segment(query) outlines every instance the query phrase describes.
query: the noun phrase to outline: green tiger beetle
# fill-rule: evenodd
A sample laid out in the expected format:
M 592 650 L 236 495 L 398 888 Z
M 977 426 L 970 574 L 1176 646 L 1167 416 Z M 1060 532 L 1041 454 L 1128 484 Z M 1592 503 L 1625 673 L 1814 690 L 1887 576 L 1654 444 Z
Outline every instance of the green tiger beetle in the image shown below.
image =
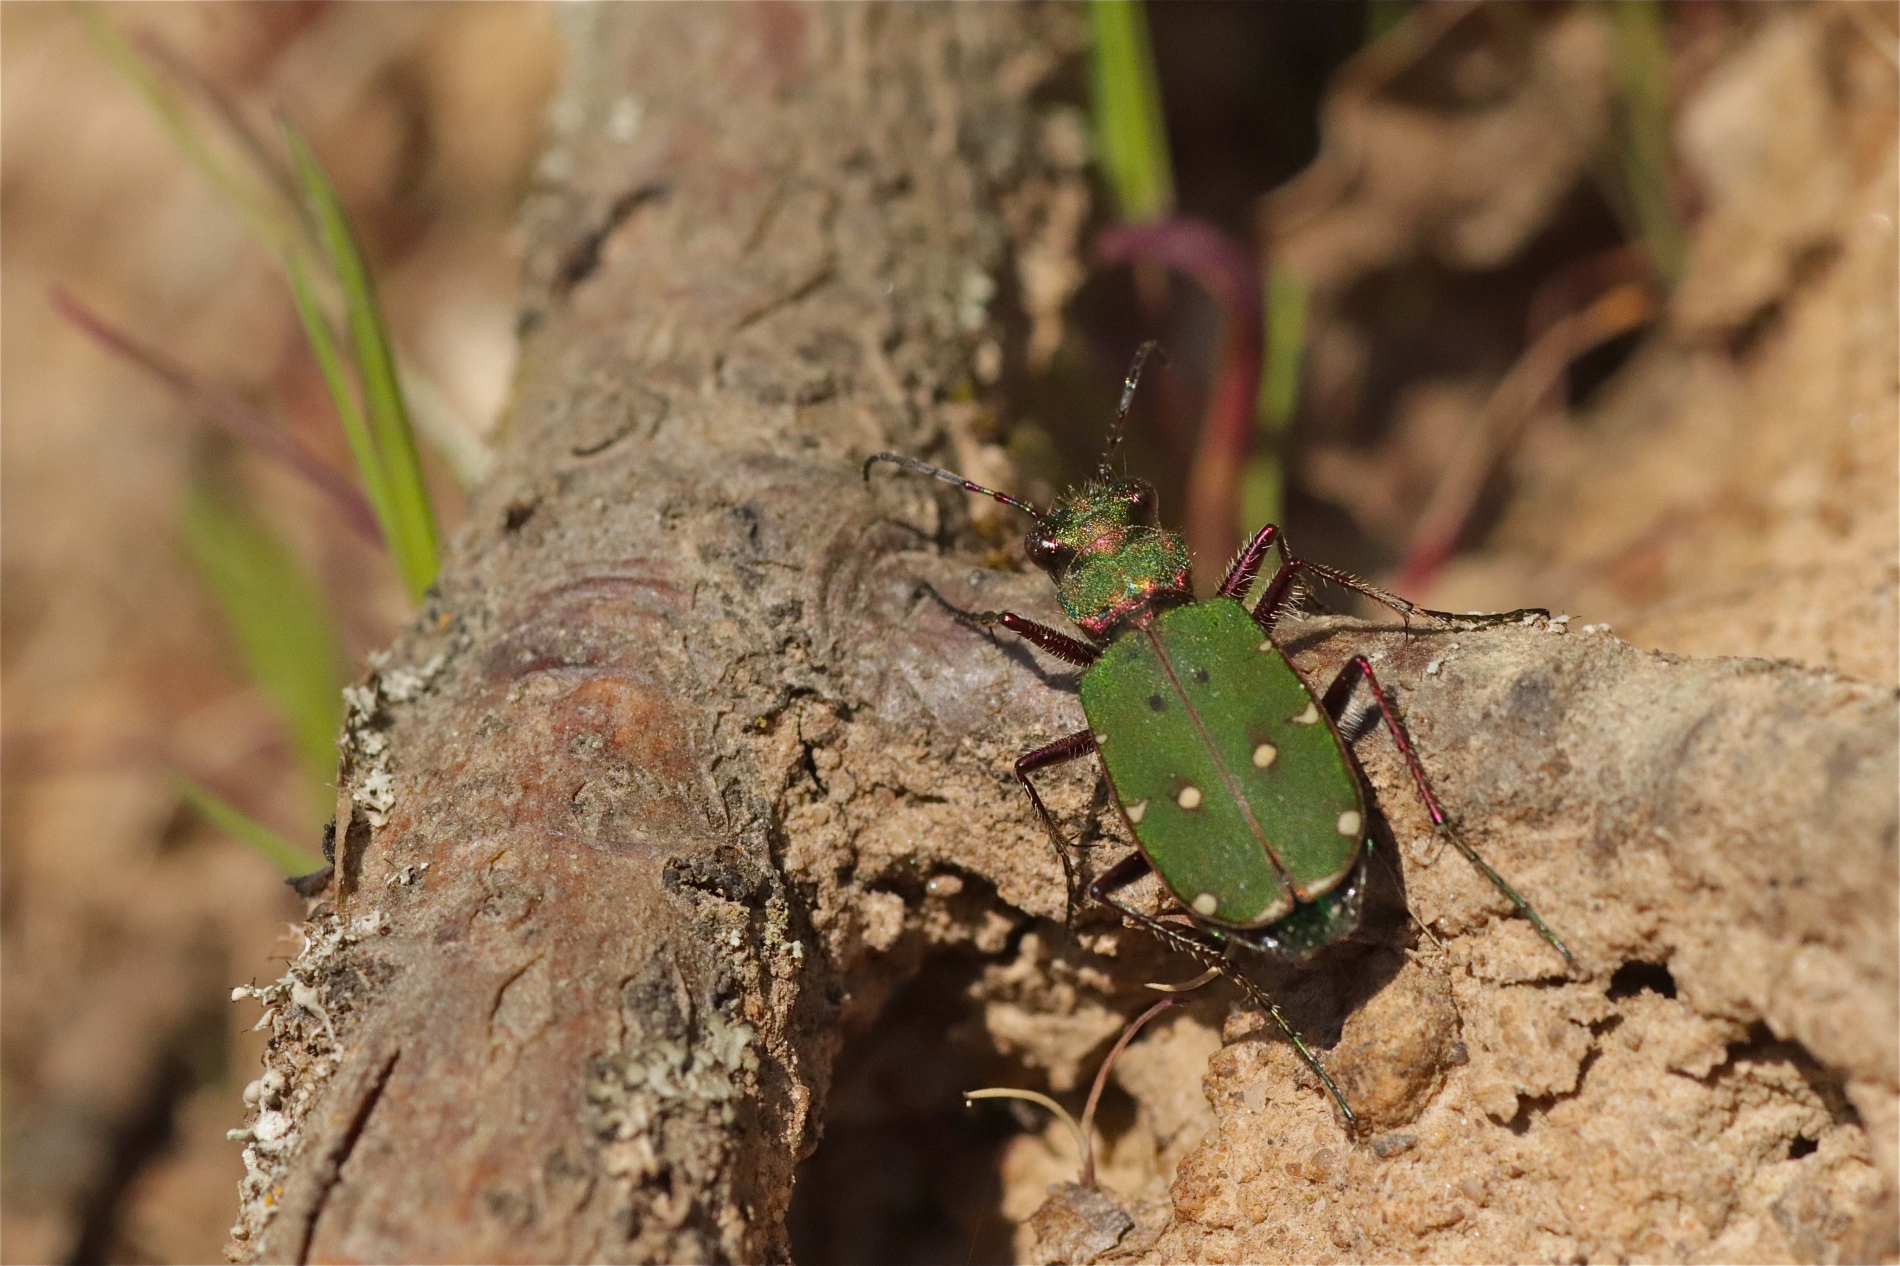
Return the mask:
M 1358 1120 L 1321 1062 L 1262 988 L 1234 965 L 1240 950 L 1300 961 L 1358 928 L 1368 855 L 1368 792 L 1340 732 L 1347 705 L 1363 681 L 1433 823 L 1571 965 L 1571 954 L 1528 903 L 1452 828 L 1369 661 L 1356 654 L 1317 696 L 1273 638 L 1277 622 L 1306 574 L 1358 592 L 1402 614 L 1467 627 L 1515 622 L 1539 611 L 1461 615 L 1422 608 L 1342 571 L 1294 556 L 1277 525 L 1261 527 L 1231 563 L 1213 599 L 1195 601 L 1190 584 L 1190 557 L 1182 536 L 1158 526 L 1153 485 L 1115 474 L 1111 465 L 1145 360 L 1156 345 L 1148 343 L 1134 357 L 1096 479 L 1043 510 L 903 454 L 879 453 L 865 461 L 864 476 L 880 461 L 938 479 L 1020 509 L 1035 522 L 1024 543 L 1028 558 L 1051 575 L 1064 610 L 1086 641 L 1008 611 L 974 614 L 977 624 L 1008 629 L 1058 658 L 1084 669 L 1078 688 L 1088 727 L 1020 756 L 1013 768 L 1070 876 L 1071 909 L 1076 901 L 1070 848 L 1030 778 L 1035 771 L 1095 753 L 1138 849 L 1088 884 L 1085 895 L 1201 963 L 1204 980 L 1225 974 L 1274 1021 L 1325 1087 L 1352 1135 Z M 1152 871 L 1179 907 L 1156 916 L 1130 903 L 1121 894 Z M 1281 559 L 1251 611 L 1242 602 L 1276 546 Z

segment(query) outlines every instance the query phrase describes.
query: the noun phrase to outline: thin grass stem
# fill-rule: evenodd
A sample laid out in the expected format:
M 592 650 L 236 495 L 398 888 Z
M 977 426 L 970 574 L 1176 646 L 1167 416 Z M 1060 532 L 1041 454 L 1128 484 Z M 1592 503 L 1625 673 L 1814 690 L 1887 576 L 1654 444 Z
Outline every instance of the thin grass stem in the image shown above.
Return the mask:
M 394 558 L 413 599 L 419 602 L 439 569 L 436 526 L 390 344 L 372 279 L 336 191 L 301 135 L 285 121 L 283 126 L 296 171 L 316 216 L 329 261 L 344 292 L 349 333 L 367 421 L 385 490 L 386 532 Z
M 1145 1025 L 1163 1012 L 1177 1005 L 1172 999 L 1162 999 L 1152 1005 L 1126 1027 L 1099 1067 L 1091 1087 L 1078 1130 L 1079 1136 L 1086 1141 L 1092 1139 L 1094 1116 L 1109 1075 L 1115 1063 L 1126 1047 Z M 1081 1174 L 1081 1185 L 1092 1189 L 1097 1185 L 1093 1150 L 1091 1145 L 1086 1152 Z
M 319 457 L 281 423 L 231 391 L 215 385 L 149 344 L 141 342 L 57 286 L 50 297 L 55 311 L 108 352 L 139 366 L 170 390 L 184 406 L 217 424 L 264 456 L 282 464 L 330 498 L 350 527 L 372 543 L 381 546 L 383 539 L 374 508 L 346 475 Z
M 1092 1151 L 1081 1128 L 1065 1107 L 1051 1097 L 1032 1090 L 1001 1087 L 979 1089 L 964 1093 L 966 1101 L 993 1099 L 1015 1099 L 1033 1103 L 1048 1109 L 1060 1119 L 1073 1136 L 1078 1152 L 1078 1165 L 1085 1167 L 1089 1165 Z
M 321 858 L 299 849 L 279 833 L 255 819 L 182 773 L 174 771 L 169 778 L 176 793 L 216 828 L 248 845 L 264 856 L 289 876 L 309 874 L 322 868 L 324 864 Z

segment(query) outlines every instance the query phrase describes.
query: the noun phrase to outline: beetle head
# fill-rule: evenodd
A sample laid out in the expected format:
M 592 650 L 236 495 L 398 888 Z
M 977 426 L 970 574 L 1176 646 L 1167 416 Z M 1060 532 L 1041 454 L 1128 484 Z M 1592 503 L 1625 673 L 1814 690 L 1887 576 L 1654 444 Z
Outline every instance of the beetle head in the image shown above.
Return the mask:
M 1155 490 L 1146 480 L 1105 475 L 1062 496 L 1051 510 L 1041 516 L 1024 541 L 1026 555 L 1053 578 L 1064 610 L 1075 624 L 1096 638 L 1102 639 L 1146 610 L 1191 600 L 1189 573 L 1190 557 L 1183 538 L 1157 524 Z

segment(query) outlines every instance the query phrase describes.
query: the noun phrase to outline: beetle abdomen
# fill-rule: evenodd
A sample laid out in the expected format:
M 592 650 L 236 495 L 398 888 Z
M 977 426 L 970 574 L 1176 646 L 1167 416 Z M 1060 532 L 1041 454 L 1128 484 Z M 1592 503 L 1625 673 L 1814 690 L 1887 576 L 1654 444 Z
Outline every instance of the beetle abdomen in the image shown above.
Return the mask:
M 1150 626 L 1122 634 L 1081 679 L 1081 698 L 1118 802 L 1157 873 L 1186 907 L 1212 922 L 1251 928 L 1271 922 L 1336 885 L 1350 870 L 1363 840 L 1364 805 L 1342 745 L 1304 682 L 1237 601 L 1220 598 L 1167 611 Z

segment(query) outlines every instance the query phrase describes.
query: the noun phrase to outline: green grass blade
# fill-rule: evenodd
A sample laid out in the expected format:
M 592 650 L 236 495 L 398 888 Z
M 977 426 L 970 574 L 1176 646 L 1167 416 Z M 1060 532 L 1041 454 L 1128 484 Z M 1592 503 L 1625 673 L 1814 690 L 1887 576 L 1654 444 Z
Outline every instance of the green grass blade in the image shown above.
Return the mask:
M 294 180 L 251 128 L 237 105 L 155 35 L 129 41 L 95 4 L 79 4 L 80 17 L 100 57 L 148 104 L 153 114 L 189 162 L 237 212 L 254 238 L 281 261 L 303 264 L 305 288 L 316 295 L 318 308 L 332 324 L 348 320 L 350 299 L 336 277 L 319 266 L 325 254 L 315 206 L 302 198 L 301 173 Z M 402 382 L 404 398 L 421 434 L 439 452 L 463 487 L 475 487 L 492 469 L 495 455 L 474 424 L 414 363 L 397 357 L 395 380 Z M 189 87 L 221 128 L 208 128 L 175 87 L 178 82 Z M 212 140 L 218 136 L 231 143 L 233 164 L 220 159 Z
M 1271 434 L 1281 433 L 1292 420 L 1296 408 L 1305 341 L 1309 290 L 1305 279 L 1287 267 L 1274 267 L 1268 282 L 1266 342 L 1263 372 L 1259 400 L 1259 419 L 1264 432 Z
M 1267 522 L 1279 523 L 1285 506 L 1285 481 L 1281 458 L 1283 437 L 1296 412 L 1303 357 L 1309 290 L 1303 277 L 1281 266 L 1272 270 L 1267 290 L 1264 364 L 1258 402 L 1258 434 L 1255 454 L 1243 472 L 1241 494 L 1242 534 L 1246 536 Z
M 1412 0 L 1367 0 L 1365 42 L 1370 44 L 1382 39 L 1396 29 L 1410 14 L 1413 7 Z
M 297 174 L 316 215 L 322 239 L 345 297 L 347 323 L 368 421 L 385 489 L 390 549 L 413 599 L 419 602 L 439 569 L 436 527 L 404 398 L 397 378 L 391 346 L 371 278 L 336 191 L 302 137 L 287 124 L 284 128 Z
M 1681 274 L 1686 248 L 1684 233 L 1670 206 L 1671 135 L 1666 86 L 1670 60 L 1664 37 L 1661 6 L 1653 0 L 1624 0 L 1606 6 L 1614 28 L 1615 65 L 1620 109 L 1619 157 L 1630 207 L 1658 274 L 1671 283 Z
M 297 848 L 276 831 L 252 818 L 214 793 L 181 773 L 173 772 L 170 777 L 174 790 L 215 827 L 255 849 L 290 876 L 306 875 L 322 869 L 325 864 L 321 857 Z
M 226 200 L 236 210 L 251 232 L 273 251 L 285 251 L 298 236 L 293 225 L 216 156 L 190 111 L 97 5 L 86 3 L 77 8 L 89 38 L 102 59 L 147 102 L 158 121 L 187 159 Z
M 247 673 L 263 691 L 286 726 L 316 800 L 325 801 L 336 770 L 335 740 L 342 721 L 343 648 L 322 590 L 287 548 L 241 508 L 201 486 L 190 496 L 183 514 L 184 537 L 191 557 L 227 619 Z
M 1146 10 L 1140 0 L 1091 0 L 1091 90 L 1098 157 L 1125 221 L 1143 222 L 1167 216 L 1174 205 L 1174 187 L 1157 75 L 1150 44 Z
M 302 263 L 293 256 L 286 256 L 285 263 L 297 309 L 311 350 L 319 365 L 345 433 L 346 439 L 385 542 L 393 541 L 400 526 L 392 519 L 387 476 L 376 443 L 358 403 L 330 328 Z

